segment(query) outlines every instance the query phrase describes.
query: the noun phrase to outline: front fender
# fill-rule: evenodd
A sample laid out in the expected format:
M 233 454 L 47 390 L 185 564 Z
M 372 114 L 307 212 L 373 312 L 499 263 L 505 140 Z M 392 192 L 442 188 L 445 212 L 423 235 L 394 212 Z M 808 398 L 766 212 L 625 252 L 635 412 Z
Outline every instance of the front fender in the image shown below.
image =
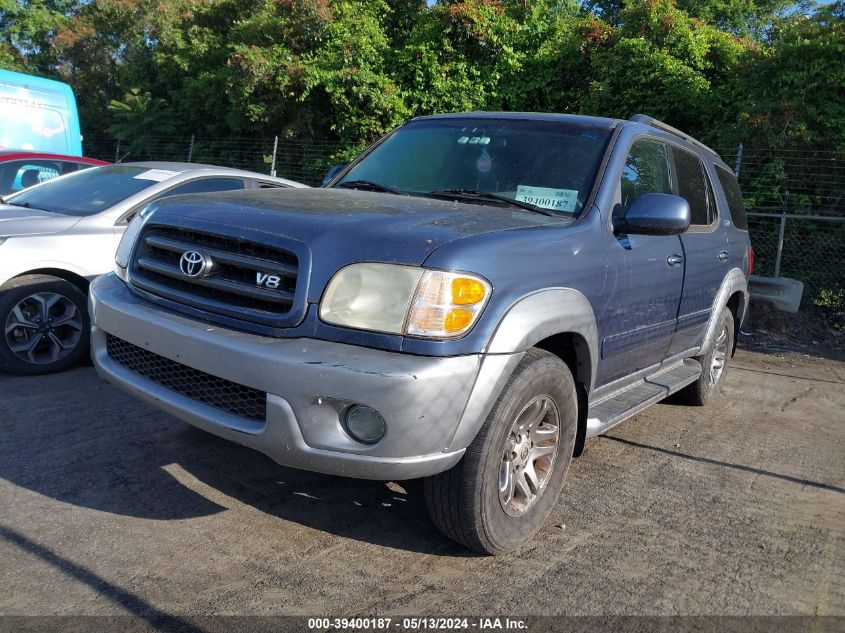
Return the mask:
M 596 372 L 596 360 L 598 356 L 598 337 L 596 317 L 589 301 L 580 291 L 569 288 L 551 288 L 534 292 L 519 299 L 507 312 L 492 335 L 485 351 L 489 354 L 506 354 L 525 351 L 545 339 L 556 334 L 567 333 L 577 334 L 584 341 L 585 349 L 579 351 L 579 364 L 585 362 L 589 364 L 589 368 L 584 367 L 586 375 L 579 376 L 590 391 L 594 387 Z M 589 359 L 581 359 L 581 351 L 589 352 Z
M 448 449 L 453 450 L 467 447 L 478 432 L 525 351 L 551 336 L 564 333 L 574 334 L 579 341 L 576 345 L 579 361 L 577 380 L 591 390 L 595 382 L 598 344 L 597 326 L 592 306 L 581 292 L 568 288 L 551 288 L 537 291 L 519 298 L 503 316 L 486 345 L 480 370 L 461 418 L 453 434 Z
M 4 267 L 0 270 L 0 288 L 14 278 L 24 275 L 46 270 L 58 270 L 65 271 L 74 275 L 91 281 L 100 274 L 71 263 L 57 260 L 38 260 L 34 261 L 27 261 L 23 265 Z

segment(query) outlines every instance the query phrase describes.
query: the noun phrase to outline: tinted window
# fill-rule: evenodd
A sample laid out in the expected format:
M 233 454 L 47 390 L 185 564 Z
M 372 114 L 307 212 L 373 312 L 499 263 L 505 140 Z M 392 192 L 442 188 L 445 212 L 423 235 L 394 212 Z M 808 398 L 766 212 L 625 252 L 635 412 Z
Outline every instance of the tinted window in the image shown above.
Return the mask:
M 748 230 L 747 218 L 741 191 L 735 175 L 731 172 L 721 167 L 717 166 L 717 174 L 723 190 L 727 199 L 728 204 L 732 220 L 735 227 L 741 230 Z
M 20 192 L 6 200 L 9 204 L 26 206 L 66 215 L 87 216 L 101 212 L 147 188 L 156 185 L 162 180 L 177 174 L 163 170 L 157 170 L 131 165 L 114 165 L 83 170 L 44 184 L 44 186 Z
M 361 180 L 371 181 L 413 194 L 450 190 L 465 190 L 496 194 L 553 210 L 565 217 L 578 213 L 592 190 L 598 168 L 610 135 L 609 130 L 556 121 L 526 120 L 494 118 L 446 118 L 414 121 L 403 126 L 376 147 L 348 172 L 335 187 L 347 182 Z
M 205 193 L 245 189 L 243 180 L 234 178 L 206 178 L 189 182 L 178 186 L 163 195 L 170 196 L 197 193 Z
M 710 212 L 709 196 L 709 188 L 705 177 L 703 165 L 700 159 L 693 154 L 673 147 L 678 184 L 678 194 L 689 202 L 691 213 L 691 225 L 707 226 L 711 224 L 716 216 Z
M 62 163 L 63 172 L 61 173 L 66 174 L 81 170 L 90 168 L 94 166 L 88 163 L 74 162 L 70 161 L 66 161 Z
M 0 195 L 11 193 L 60 176 L 60 163 L 56 161 L 44 160 L 22 160 L 20 161 L 11 161 L 7 163 L 0 163 Z
M 672 193 L 667 147 L 659 141 L 647 140 L 639 140 L 632 145 L 623 172 L 621 182 L 622 204 L 625 210 L 639 196 L 648 193 Z

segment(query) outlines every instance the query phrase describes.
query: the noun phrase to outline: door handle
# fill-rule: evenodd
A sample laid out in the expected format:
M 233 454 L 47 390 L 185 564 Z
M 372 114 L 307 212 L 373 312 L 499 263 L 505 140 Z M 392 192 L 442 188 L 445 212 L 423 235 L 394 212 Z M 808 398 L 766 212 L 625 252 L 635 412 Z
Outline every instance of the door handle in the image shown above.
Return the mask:
M 724 251 L 719 252 L 718 256 L 718 260 L 721 262 L 725 262 L 729 260 L 729 255 L 728 251 Z
M 676 253 L 671 255 L 667 257 L 667 262 L 669 266 L 674 267 L 680 266 L 683 262 L 685 258 L 681 255 Z

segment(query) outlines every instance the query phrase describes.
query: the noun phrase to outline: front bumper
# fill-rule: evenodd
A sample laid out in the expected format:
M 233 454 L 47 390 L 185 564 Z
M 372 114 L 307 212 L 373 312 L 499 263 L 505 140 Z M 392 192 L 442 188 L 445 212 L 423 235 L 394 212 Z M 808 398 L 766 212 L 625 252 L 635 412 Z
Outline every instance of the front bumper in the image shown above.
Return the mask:
M 98 278 L 90 287 L 90 306 L 92 325 L 92 356 L 98 372 L 107 381 L 197 427 L 263 453 L 283 465 L 314 471 L 368 479 L 407 479 L 430 475 L 448 469 L 459 461 L 520 355 L 470 356 L 435 358 L 383 351 L 312 339 L 277 339 L 216 327 L 165 311 L 135 296 L 114 274 Z M 267 393 L 265 421 L 248 420 L 173 391 L 126 368 L 109 356 L 106 344 L 109 335 L 198 371 Z M 368 446 L 355 441 L 343 430 L 343 411 L 353 403 L 363 403 L 379 411 L 387 422 L 387 433 L 378 443 Z

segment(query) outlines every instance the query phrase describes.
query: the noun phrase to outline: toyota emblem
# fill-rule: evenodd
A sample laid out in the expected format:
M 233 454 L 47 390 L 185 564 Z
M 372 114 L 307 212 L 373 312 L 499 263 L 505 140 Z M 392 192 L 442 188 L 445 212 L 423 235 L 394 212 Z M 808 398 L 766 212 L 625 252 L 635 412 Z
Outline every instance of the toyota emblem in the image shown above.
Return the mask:
M 201 276 L 205 272 L 208 267 L 208 261 L 202 253 L 195 251 L 185 251 L 180 258 L 180 269 L 184 275 L 191 278 L 195 278 Z

